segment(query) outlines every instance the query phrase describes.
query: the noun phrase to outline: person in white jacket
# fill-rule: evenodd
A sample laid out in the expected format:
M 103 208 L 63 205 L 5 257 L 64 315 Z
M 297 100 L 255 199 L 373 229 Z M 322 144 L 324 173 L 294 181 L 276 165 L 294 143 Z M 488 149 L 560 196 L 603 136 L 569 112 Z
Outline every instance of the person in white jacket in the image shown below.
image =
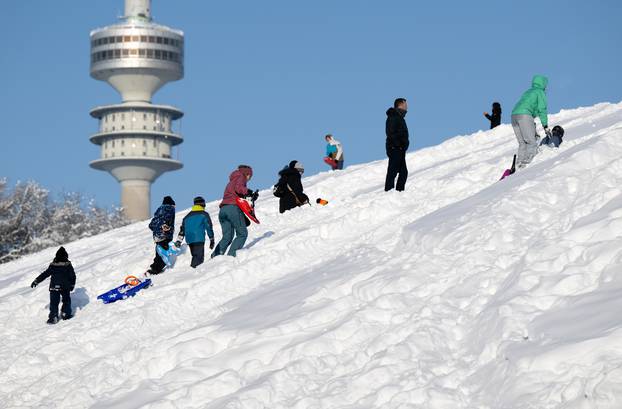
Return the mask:
M 332 166 L 334 170 L 340 169 L 339 170 L 343 169 L 344 161 L 344 157 L 342 144 L 337 140 L 333 138 L 332 134 L 328 134 L 324 137 L 327 143 L 326 152 L 326 156 L 334 160 L 336 165 Z

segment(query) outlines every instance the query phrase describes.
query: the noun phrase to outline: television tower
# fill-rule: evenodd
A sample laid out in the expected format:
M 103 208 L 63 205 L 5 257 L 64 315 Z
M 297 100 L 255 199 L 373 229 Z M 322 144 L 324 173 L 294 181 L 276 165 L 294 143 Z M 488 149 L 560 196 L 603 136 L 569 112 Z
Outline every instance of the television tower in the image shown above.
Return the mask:
M 151 0 L 125 0 L 125 12 L 121 23 L 93 30 L 90 34 L 91 46 L 90 74 L 94 79 L 105 81 L 117 90 L 122 98 L 122 103 L 97 107 L 90 111 L 90 115 L 99 120 L 99 131 L 90 137 L 90 142 L 101 146 L 101 158 L 89 163 L 92 168 L 109 172 L 121 185 L 121 204 L 127 217 L 132 220 L 144 220 L 150 217 L 150 195 L 151 185 L 162 173 L 180 169 L 184 165 L 173 157 L 173 147 L 183 142 L 182 136 L 173 130 L 173 122 L 183 116 L 183 112 L 173 106 L 152 104 L 151 99 L 154 93 L 167 83 L 183 78 L 184 32 L 153 23 L 151 16 Z

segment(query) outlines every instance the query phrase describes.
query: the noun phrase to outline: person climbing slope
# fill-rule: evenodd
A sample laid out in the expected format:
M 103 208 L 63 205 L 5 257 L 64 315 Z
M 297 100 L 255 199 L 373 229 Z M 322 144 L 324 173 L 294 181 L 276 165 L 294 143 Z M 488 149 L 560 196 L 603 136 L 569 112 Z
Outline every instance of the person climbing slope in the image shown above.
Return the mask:
M 548 128 L 547 98 L 545 92 L 549 80 L 544 76 L 540 75 L 535 75 L 532 80 L 532 87 L 524 93 L 513 109 L 511 119 L 514 132 L 519 145 L 517 155 L 517 168 L 519 169 L 524 167 L 531 162 L 537 153 L 538 143 L 538 137 L 534 120 L 535 116 L 539 118 L 547 136 L 551 135 Z
M 295 160 L 292 160 L 289 165 L 283 168 L 279 173 L 280 178 L 277 185 L 282 193 L 279 197 L 279 212 L 281 213 L 299 206 L 309 203 L 308 197 L 304 192 L 301 180 L 304 171 L 304 167 L 302 163 Z
M 43 282 L 46 278 L 51 277 L 49 289 L 50 295 L 50 299 L 48 324 L 55 324 L 59 321 L 58 312 L 58 307 L 62 297 L 61 319 L 66 320 L 73 318 L 70 293 L 74 290 L 76 280 L 76 276 L 72 265 L 68 258 L 68 254 L 63 246 L 57 250 L 55 257 L 49 267 L 32 282 L 31 288 L 35 288 L 39 283 Z
M 499 102 L 493 102 L 492 107 L 492 115 L 488 114 L 488 112 L 484 112 L 484 116 L 490 121 L 490 129 L 492 129 L 500 125 L 501 121 L 501 112 L 502 114 L 501 106 Z
M 332 159 L 330 165 L 333 170 L 342 170 L 344 163 L 344 157 L 342 144 L 338 140 L 334 139 L 333 134 L 327 134 L 325 137 L 325 141 L 327 142 L 326 151 L 326 157 Z M 328 163 L 330 162 L 324 160 Z
M 184 217 L 175 245 L 177 247 L 181 247 L 181 242 L 185 239 L 189 246 L 192 257 L 191 263 L 191 267 L 195 268 L 204 262 L 205 233 L 207 232 L 210 242 L 210 249 L 213 249 L 215 244 L 214 239 L 214 234 L 212 222 L 209 214 L 205 211 L 206 203 L 203 197 L 199 196 L 194 198 L 192 210 Z
M 257 192 L 253 193 L 247 186 L 247 182 L 252 178 L 253 172 L 252 167 L 245 165 L 239 165 L 237 169 L 231 173 L 223 195 L 223 199 L 220 204 L 219 219 L 222 231 L 222 239 L 216 246 L 211 255 L 212 258 L 224 254 L 230 245 L 227 255 L 235 257 L 238 250 L 244 246 L 248 235 L 245 216 L 241 209 L 237 206 L 236 199 L 239 197 L 245 197 L 252 196 L 255 201 L 257 197 Z
M 175 203 L 171 196 L 165 196 L 163 199 L 162 205 L 158 208 L 149 224 L 149 228 L 153 234 L 153 239 L 156 245 L 155 257 L 152 264 L 145 274 L 150 275 L 156 275 L 162 273 L 166 264 L 165 263 L 157 252 L 157 246 L 159 245 L 165 250 L 169 250 L 169 244 L 173 239 L 174 234 L 175 212 Z

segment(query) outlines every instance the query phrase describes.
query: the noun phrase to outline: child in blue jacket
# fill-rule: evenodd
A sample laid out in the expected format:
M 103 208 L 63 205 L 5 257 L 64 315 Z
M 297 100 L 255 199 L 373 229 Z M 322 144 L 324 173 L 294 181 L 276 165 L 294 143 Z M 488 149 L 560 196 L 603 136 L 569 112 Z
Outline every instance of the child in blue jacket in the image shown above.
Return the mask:
M 213 226 L 209 214 L 205 211 L 206 203 L 204 198 L 199 196 L 194 198 L 194 204 L 190 212 L 184 218 L 175 245 L 180 248 L 181 242 L 185 239 L 189 246 L 192 257 L 191 263 L 191 267 L 195 268 L 204 262 L 204 253 L 205 235 L 206 231 L 210 241 L 209 249 L 213 249 L 215 245 Z

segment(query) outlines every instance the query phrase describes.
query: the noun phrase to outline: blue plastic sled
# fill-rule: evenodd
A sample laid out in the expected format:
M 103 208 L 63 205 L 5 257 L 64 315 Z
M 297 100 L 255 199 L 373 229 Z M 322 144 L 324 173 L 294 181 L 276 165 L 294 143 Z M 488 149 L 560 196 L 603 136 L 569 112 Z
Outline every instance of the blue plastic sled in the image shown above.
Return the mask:
M 156 250 L 158 254 L 164 262 L 169 269 L 174 263 L 174 256 L 176 256 L 180 253 L 181 249 L 175 247 L 173 242 L 171 240 L 168 247 L 168 251 L 159 245 L 157 245 Z
M 128 284 L 124 284 L 98 296 L 96 298 L 102 300 L 104 304 L 112 303 L 117 301 L 126 299 L 135 295 L 142 289 L 147 288 L 151 285 L 151 279 L 146 279 L 138 284 L 139 285 L 132 286 Z

